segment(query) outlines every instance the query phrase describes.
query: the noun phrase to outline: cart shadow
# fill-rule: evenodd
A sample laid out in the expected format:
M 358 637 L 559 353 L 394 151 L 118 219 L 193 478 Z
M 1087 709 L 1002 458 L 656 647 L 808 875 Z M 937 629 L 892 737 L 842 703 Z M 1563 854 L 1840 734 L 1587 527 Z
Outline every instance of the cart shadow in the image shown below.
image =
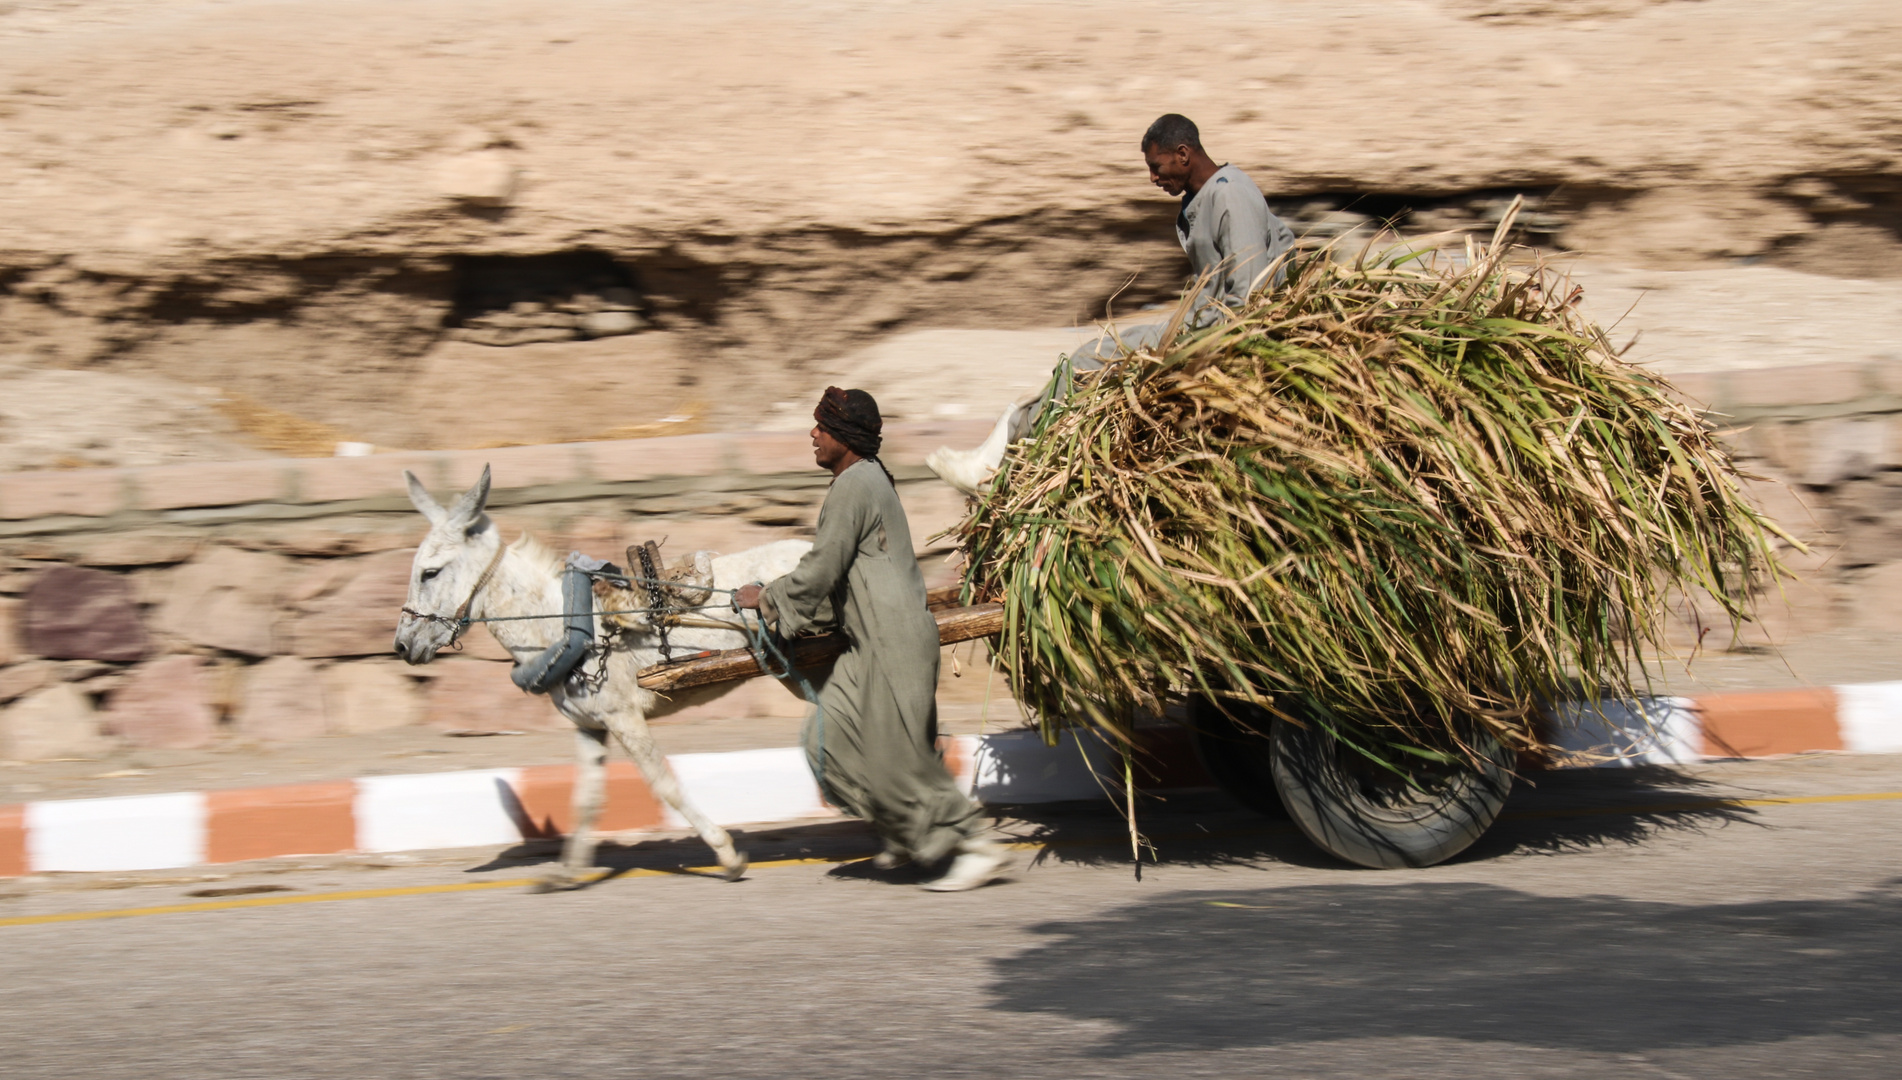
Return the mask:
M 1183 892 L 1033 928 L 1041 943 L 993 962 L 992 1009 L 1108 1023 L 1112 1030 L 1092 1051 L 1097 1057 L 1382 1038 L 1434 1038 L 1621 1053 L 1652 1049 L 1765 1043 L 1818 1035 L 1888 1035 L 1902 1030 L 1902 880 L 1844 899 L 1686 905 L 1600 896 L 1542 896 L 1489 884 L 1386 879 L 1278 888 Z
M 1638 846 L 1666 833 L 1699 833 L 1741 824 L 1756 824 L 1757 811 L 1740 802 L 1731 787 L 1666 766 L 1645 765 L 1626 768 L 1569 769 L 1527 773 L 1519 778 L 1501 816 L 1482 837 L 1450 862 L 1484 861 L 1509 855 L 1558 854 L 1618 846 Z
M 1643 844 L 1662 834 L 1704 831 L 1752 822 L 1756 812 L 1726 796 L 1727 788 L 1668 767 L 1646 766 L 1634 768 L 1565 770 L 1530 774 L 1519 780 L 1498 823 L 1453 862 L 1485 861 L 1515 855 L 1548 855 Z M 1256 868 L 1280 863 L 1318 869 L 1359 870 L 1316 849 L 1286 815 L 1270 816 L 1248 809 L 1219 791 L 1178 791 L 1138 803 L 1137 823 L 1145 865 Z M 1044 845 L 1032 863 L 1053 861 L 1084 866 L 1131 866 L 1127 819 L 1106 800 L 1008 808 L 1005 829 L 1018 840 Z
M 1264 816 L 1213 790 L 1173 792 L 1143 797 L 1137 805 L 1136 824 L 1143 866 L 1176 866 L 1257 868 L 1280 863 L 1331 869 L 1342 865 L 1308 843 L 1289 819 Z M 1128 820 L 1123 809 L 1106 799 L 1003 808 L 1000 829 L 1016 842 L 1039 846 L 1029 861 L 1033 867 L 1050 863 L 1076 866 L 1133 868 Z

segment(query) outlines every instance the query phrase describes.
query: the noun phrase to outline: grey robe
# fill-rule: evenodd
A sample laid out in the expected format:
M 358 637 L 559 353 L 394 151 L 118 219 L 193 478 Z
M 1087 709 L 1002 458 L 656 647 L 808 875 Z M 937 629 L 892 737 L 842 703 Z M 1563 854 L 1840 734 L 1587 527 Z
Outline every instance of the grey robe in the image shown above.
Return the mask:
M 1291 229 L 1269 210 L 1265 197 L 1246 173 L 1226 163 L 1192 196 L 1185 192 L 1176 223 L 1177 238 L 1190 262 L 1193 282 L 1206 279 L 1193 300 L 1190 326 L 1209 326 L 1223 314 L 1219 308 L 1238 308 L 1253 291 L 1282 284 L 1286 265 L 1268 269 L 1295 245 Z M 1138 325 L 1115 335 L 1105 335 L 1068 355 L 1074 371 L 1092 371 L 1125 353 L 1159 345 L 1164 323 Z M 1059 371 L 1032 410 L 1013 424 L 1012 439 L 1026 436 L 1038 415 L 1058 391 Z
M 1236 308 L 1255 290 L 1281 284 L 1286 274 L 1279 266 L 1270 281 L 1268 268 L 1294 245 L 1293 233 L 1269 208 L 1261 191 L 1244 172 L 1226 163 L 1192 196 L 1185 193 L 1176 223 L 1178 239 L 1198 280 L 1206 273 L 1211 276 L 1196 296 L 1195 309 L 1202 310 L 1214 303 Z
M 836 477 L 820 512 L 814 546 L 791 573 L 764 588 L 761 612 L 782 636 L 793 636 L 835 616 L 851 643 L 820 691 L 820 711 L 808 722 L 804 738 L 807 755 L 829 801 L 870 822 L 885 841 L 921 862 L 935 862 L 978 828 L 979 810 L 955 785 L 937 751 L 936 687 L 940 656 L 939 639 L 902 506 L 883 468 L 876 461 L 859 461 Z

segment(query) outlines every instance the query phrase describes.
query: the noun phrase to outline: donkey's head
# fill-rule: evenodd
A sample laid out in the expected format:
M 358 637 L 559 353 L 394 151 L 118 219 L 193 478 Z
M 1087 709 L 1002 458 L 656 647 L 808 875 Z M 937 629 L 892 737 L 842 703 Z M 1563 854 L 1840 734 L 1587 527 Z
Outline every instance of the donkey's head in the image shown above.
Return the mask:
M 416 552 L 412 565 L 407 602 L 393 643 L 396 654 L 412 665 L 426 664 L 455 639 L 461 617 L 467 616 L 478 592 L 487 582 L 502 551 L 498 530 L 484 511 L 490 490 L 490 471 L 486 465 L 478 482 L 448 509 L 437 503 L 414 475 L 405 471 L 410 499 L 432 526 Z

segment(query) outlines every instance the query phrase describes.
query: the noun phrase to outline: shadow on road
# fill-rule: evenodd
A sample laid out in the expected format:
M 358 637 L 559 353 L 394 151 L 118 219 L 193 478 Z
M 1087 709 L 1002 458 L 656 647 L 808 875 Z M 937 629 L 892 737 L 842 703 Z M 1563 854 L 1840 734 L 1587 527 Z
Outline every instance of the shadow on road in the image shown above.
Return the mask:
M 1663 832 L 1707 830 L 1750 821 L 1754 811 L 1725 798 L 1716 785 L 1664 767 L 1543 772 L 1518 783 L 1501 821 L 1455 862 L 1493 859 L 1515 854 L 1557 854 L 1613 845 L 1638 845 Z M 1214 791 L 1183 791 L 1143 798 L 1137 812 L 1145 865 L 1249 867 L 1283 864 L 1357 871 L 1314 848 L 1288 819 L 1263 816 Z M 1101 799 L 1000 809 L 1000 828 L 1018 842 L 1040 845 L 1030 863 L 1131 867 L 1128 832 L 1119 806 Z M 913 867 L 882 873 L 867 862 L 879 845 L 867 826 L 852 820 L 733 832 L 756 863 L 788 859 L 828 859 L 842 862 L 832 876 L 911 884 L 927 875 Z M 602 842 L 595 863 L 616 876 L 636 869 L 687 873 L 712 863 L 710 851 L 695 837 Z M 468 871 L 472 873 L 513 870 L 556 861 L 559 841 L 531 839 Z
M 1384 875 L 1381 882 L 1174 894 L 1074 921 L 1036 926 L 1045 943 L 994 963 L 993 1009 L 1110 1022 L 1118 1028 L 1094 1050 L 1101 1057 L 1410 1035 L 1611 1052 L 1769 1042 L 1818 1034 L 1894 1034 L 1902 1028 L 1902 881 L 1852 899 L 1689 906 L 1602 897 L 1544 897 L 1492 885 L 1425 883 Z
M 1756 812 L 1726 796 L 1721 786 L 1667 767 L 1538 772 L 1518 781 L 1503 816 L 1484 837 L 1453 861 L 1487 860 L 1514 854 L 1551 854 L 1641 844 L 1662 833 L 1709 830 L 1752 821 Z M 1315 849 L 1286 816 L 1270 817 L 1251 811 L 1216 791 L 1193 791 L 1143 799 L 1138 808 L 1138 827 L 1145 840 L 1145 864 L 1254 867 L 1277 862 L 1317 868 L 1354 869 Z M 1048 845 L 1036 858 L 1085 865 L 1130 865 L 1128 831 L 1117 807 L 1104 800 L 1012 808 L 1013 831 L 1020 839 Z
M 793 859 L 844 860 L 869 858 L 877 849 L 877 842 L 865 824 L 855 821 L 834 821 L 826 823 L 755 829 L 736 828 L 729 830 L 754 863 Z M 715 862 L 711 851 L 699 838 L 689 836 L 600 842 L 593 865 L 610 873 L 597 884 L 634 870 L 680 873 L 706 872 Z M 560 855 L 560 839 L 537 839 L 524 842 L 497 854 L 488 862 L 467 868 L 466 873 L 513 871 L 558 863 Z
M 1491 859 L 1510 854 L 1555 854 L 1617 845 L 1636 846 L 1664 833 L 1698 832 L 1754 822 L 1758 812 L 1736 801 L 1736 794 L 1723 785 L 1664 766 L 1642 766 L 1630 768 L 1572 769 L 1533 773 L 1519 779 L 1500 819 L 1479 841 L 1452 861 L 1461 862 Z

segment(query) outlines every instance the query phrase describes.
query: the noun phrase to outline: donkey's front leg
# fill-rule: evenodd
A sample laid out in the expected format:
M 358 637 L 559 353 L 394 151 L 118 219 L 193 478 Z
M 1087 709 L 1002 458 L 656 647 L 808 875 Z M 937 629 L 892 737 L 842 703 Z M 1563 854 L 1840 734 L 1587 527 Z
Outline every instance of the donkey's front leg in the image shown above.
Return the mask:
M 748 858 L 736 849 L 728 833 L 691 804 L 685 797 L 664 756 L 653 739 L 640 710 L 631 706 L 626 712 L 608 718 L 609 728 L 641 771 L 650 789 L 656 796 L 686 819 L 716 855 L 727 880 L 737 880 L 744 874 Z
M 592 864 L 598 841 L 594 826 L 604 803 L 608 731 L 576 728 L 577 759 L 572 802 L 572 825 L 564 842 L 561 866 L 544 877 L 537 887 L 538 892 L 577 887 Z

